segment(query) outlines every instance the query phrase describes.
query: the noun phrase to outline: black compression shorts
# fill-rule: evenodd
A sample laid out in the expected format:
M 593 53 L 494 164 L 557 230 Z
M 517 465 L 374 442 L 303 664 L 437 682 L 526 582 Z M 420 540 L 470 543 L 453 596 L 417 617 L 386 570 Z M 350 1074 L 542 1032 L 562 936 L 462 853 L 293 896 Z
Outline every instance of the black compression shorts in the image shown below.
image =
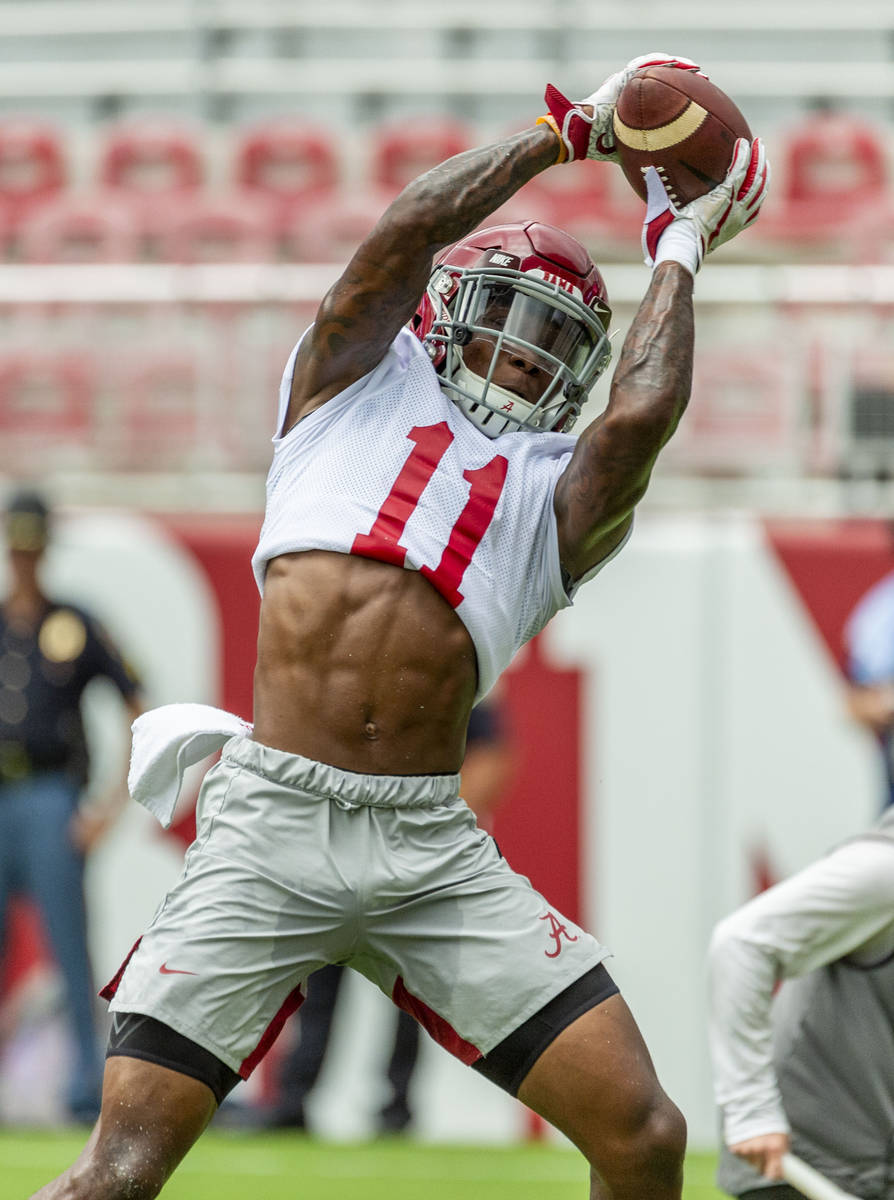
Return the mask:
M 523 1080 L 540 1055 L 555 1037 L 582 1014 L 619 991 L 603 964 L 599 964 L 561 992 L 486 1055 L 473 1064 L 472 1068 L 515 1096 Z M 153 1017 L 135 1013 L 115 1013 L 106 1056 L 126 1056 L 153 1062 L 201 1081 L 209 1087 L 219 1104 L 240 1080 L 240 1076 L 214 1055 Z

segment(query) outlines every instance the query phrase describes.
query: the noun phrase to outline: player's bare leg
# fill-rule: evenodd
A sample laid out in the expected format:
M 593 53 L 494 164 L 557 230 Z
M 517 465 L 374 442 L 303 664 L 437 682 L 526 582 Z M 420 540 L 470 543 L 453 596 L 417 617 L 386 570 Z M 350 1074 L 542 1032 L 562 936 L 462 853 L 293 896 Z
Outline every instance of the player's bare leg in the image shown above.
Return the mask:
M 682 1168 L 686 1137 L 685 1119 L 660 1086 L 647 1047 L 624 1000 L 616 994 L 575 1020 L 550 1044 L 527 1075 L 518 1093 L 520 1099 L 567 1135 L 591 1164 L 591 1200 L 679 1200 L 682 1188 Z
M 101 1115 L 85 1147 L 75 1163 L 58 1178 L 36 1192 L 32 1200 L 150 1200 L 157 1195 L 184 1156 L 208 1124 L 218 1105 L 208 1086 L 192 1078 L 147 1061 L 115 1055 L 106 1061 Z

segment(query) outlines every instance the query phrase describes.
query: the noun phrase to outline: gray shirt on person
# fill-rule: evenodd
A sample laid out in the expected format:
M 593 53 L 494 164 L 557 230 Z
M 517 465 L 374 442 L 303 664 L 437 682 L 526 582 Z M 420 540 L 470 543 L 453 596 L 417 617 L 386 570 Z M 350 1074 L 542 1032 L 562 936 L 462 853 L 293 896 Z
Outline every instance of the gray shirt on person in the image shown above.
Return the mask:
M 709 963 L 711 996 L 710 1039 L 716 1098 L 720 1110 L 724 1145 L 718 1171 L 718 1186 L 733 1196 L 770 1182 L 724 1147 L 770 1132 L 790 1132 L 792 1150 L 848 1191 L 866 1200 L 894 1200 L 894 811 L 888 811 L 874 827 L 754 899 L 719 923 L 712 938 Z

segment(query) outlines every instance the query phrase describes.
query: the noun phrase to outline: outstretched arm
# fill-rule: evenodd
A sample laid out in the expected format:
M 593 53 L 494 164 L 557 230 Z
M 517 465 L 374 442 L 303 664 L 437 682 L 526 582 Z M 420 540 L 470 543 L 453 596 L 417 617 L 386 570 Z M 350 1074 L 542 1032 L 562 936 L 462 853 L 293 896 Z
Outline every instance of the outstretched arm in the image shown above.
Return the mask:
M 552 164 L 585 158 L 616 159 L 611 124 L 614 103 L 623 86 L 638 68 L 648 65 L 669 65 L 688 70 L 698 68 L 687 60 L 658 52 L 632 60 L 583 102 L 573 106 L 550 85 L 546 96 L 549 113 L 537 121 L 535 127 L 498 143 L 458 155 L 419 177 L 398 196 L 354 255 L 344 273 L 323 299 L 314 327 L 302 344 L 294 372 L 290 404 L 284 430 L 378 365 L 398 330 L 412 317 L 427 284 L 435 255 L 479 226 L 527 182 Z
M 295 368 L 286 430 L 309 411 L 324 403 L 377 365 L 399 330 L 411 318 L 424 291 L 436 253 L 471 232 L 527 182 L 559 159 L 561 144 L 554 131 L 544 123 L 496 144 L 465 152 L 442 163 L 413 181 L 394 201 L 350 261 L 342 276 L 324 297 L 313 328 L 303 343 Z
M 607 410 L 582 433 L 570 463 L 558 483 L 555 496 L 561 565 L 573 580 L 601 561 L 623 538 L 630 523 L 632 511 L 645 492 L 658 453 L 673 432 L 687 404 L 690 391 L 694 335 L 693 276 L 677 262 L 668 262 L 658 267 L 628 333 L 613 377 Z
M 630 525 L 633 509 L 646 490 L 657 455 L 673 433 L 685 409 L 690 393 L 694 342 L 693 281 L 705 254 L 743 229 L 755 219 L 766 193 L 769 171 L 761 141 L 739 140 L 725 182 L 678 211 L 672 204 L 654 167 L 647 168 L 648 201 L 642 243 L 648 264 L 654 267 L 651 284 L 630 328 L 614 375 L 607 410 L 583 433 L 555 492 L 561 564 L 572 580 L 580 578 L 620 543 Z

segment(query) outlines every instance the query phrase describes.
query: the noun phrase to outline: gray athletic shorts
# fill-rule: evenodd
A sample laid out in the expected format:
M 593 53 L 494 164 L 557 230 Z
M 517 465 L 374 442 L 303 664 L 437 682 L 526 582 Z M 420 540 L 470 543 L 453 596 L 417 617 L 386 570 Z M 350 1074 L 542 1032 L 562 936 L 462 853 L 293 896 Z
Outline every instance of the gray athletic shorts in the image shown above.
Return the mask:
M 435 1039 L 465 1062 L 473 1064 L 609 954 L 593 937 L 550 907 L 525 878 L 512 871 L 457 793 L 459 776 L 386 776 L 354 774 L 267 747 L 246 738 L 233 738 L 205 779 L 197 807 L 197 835 L 186 856 L 183 873 L 114 980 L 104 990 L 113 1011 L 149 1015 L 201 1046 L 245 1079 L 267 1051 L 287 1018 L 300 1004 L 308 975 L 328 963 L 344 963 L 361 972 L 418 1019 Z

